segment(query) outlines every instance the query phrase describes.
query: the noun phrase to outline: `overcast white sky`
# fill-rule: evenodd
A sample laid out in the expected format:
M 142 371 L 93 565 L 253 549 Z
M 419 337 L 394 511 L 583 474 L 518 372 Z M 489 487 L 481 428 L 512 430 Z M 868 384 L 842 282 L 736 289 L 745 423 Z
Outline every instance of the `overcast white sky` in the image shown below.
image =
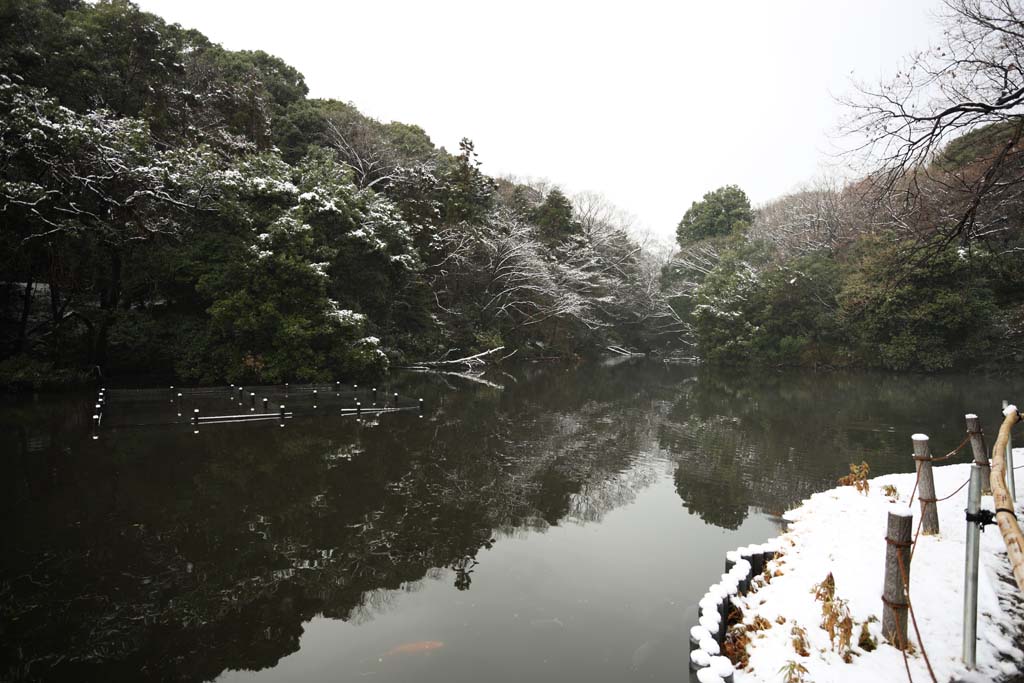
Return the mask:
M 570 192 L 590 190 L 602 193 L 658 235 L 670 236 L 685 210 L 706 191 L 731 182 L 739 185 L 759 204 L 816 177 L 833 161 L 830 137 L 843 111 L 831 96 L 849 91 L 851 76 L 872 82 L 894 70 L 901 57 L 936 36 L 937 0 L 808 0 L 668 2 L 403 1 L 365 0 L 358 2 L 223 0 L 137 0 L 142 8 L 201 32 L 230 49 L 261 49 L 280 57 L 304 73 L 312 96 L 350 101 L 370 117 L 419 124 L 436 143 L 453 151 L 463 136 L 473 139 L 487 174 L 548 178 Z

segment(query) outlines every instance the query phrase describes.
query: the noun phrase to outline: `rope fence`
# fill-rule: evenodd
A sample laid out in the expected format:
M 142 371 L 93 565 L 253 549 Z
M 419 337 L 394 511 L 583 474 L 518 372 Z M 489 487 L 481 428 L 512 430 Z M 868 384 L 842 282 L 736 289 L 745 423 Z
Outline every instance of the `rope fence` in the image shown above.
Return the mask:
M 922 487 L 922 473 L 931 480 L 931 465 L 949 460 L 960 454 L 968 444 L 972 443 L 974 470 L 989 469 L 990 463 L 984 443 L 984 433 L 976 416 L 968 415 L 967 435 L 956 447 L 941 457 L 917 454 L 919 438 L 928 439 L 922 435 L 915 435 L 915 453 L 912 457 L 918 465 L 914 485 L 907 504 L 908 510 L 912 510 L 915 496 L 923 509 L 912 539 L 909 543 L 901 543 L 886 536 L 887 545 L 909 547 L 909 561 L 904 562 L 903 553 L 895 552 L 899 573 L 899 581 L 905 601 L 898 604 L 883 594 L 883 606 L 888 607 L 896 620 L 897 646 L 902 652 L 908 680 L 913 683 L 907 652 L 908 644 L 905 640 L 907 626 L 899 620 L 900 609 L 905 607 L 909 612 L 916 640 L 932 682 L 938 683 L 933 669 L 917 622 L 910 591 L 908 566 L 913 558 L 925 519 L 926 506 L 950 500 L 971 483 L 970 477 L 949 494 L 941 497 L 934 495 L 927 497 L 920 495 Z M 980 501 L 980 481 L 978 486 L 972 488 L 971 497 L 977 495 L 978 500 L 969 502 L 966 520 L 970 524 L 976 524 L 981 531 L 985 525 L 995 524 L 996 515 L 1001 512 L 1007 513 L 1016 520 L 1015 510 L 1011 507 L 997 505 L 994 511 L 979 510 L 972 513 Z M 976 639 L 976 625 L 969 630 L 965 623 L 964 660 L 970 669 L 974 664 L 974 643 L 967 644 L 968 638 Z M 993 454 L 993 460 L 1002 443 L 1008 440 L 1008 429 L 1005 425 L 1014 423 L 1009 413 L 1005 413 L 1006 418 Z M 1011 462 L 1007 468 L 1007 475 L 1017 469 L 1023 469 L 1024 465 L 1014 467 Z M 970 569 L 966 569 L 968 576 L 965 590 L 970 590 Z M 992 474 L 993 489 L 997 489 L 998 477 Z M 887 566 L 886 586 L 890 583 Z M 1008 453 L 1011 449 L 1007 444 L 1005 449 Z M 974 578 L 976 583 L 977 573 L 975 567 Z M 965 608 L 965 621 L 969 609 Z M 976 597 L 974 607 L 976 619 Z M 970 551 L 970 538 L 967 545 Z M 978 590 L 975 583 L 973 590 Z M 965 594 L 965 601 L 970 599 Z

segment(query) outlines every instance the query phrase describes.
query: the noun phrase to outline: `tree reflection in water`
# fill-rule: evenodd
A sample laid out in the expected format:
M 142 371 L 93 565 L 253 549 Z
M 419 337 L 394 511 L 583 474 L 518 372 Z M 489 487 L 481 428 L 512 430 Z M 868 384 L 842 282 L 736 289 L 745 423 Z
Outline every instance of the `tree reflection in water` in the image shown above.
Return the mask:
M 1010 387 L 955 378 L 915 378 L 912 396 L 905 376 L 796 374 L 731 376 L 646 363 L 601 367 L 521 369 L 503 390 L 478 385 L 450 388 L 428 376 L 410 377 L 403 393 L 428 396 L 435 409 L 424 416 L 396 415 L 359 423 L 349 419 L 297 419 L 282 430 L 270 425 L 225 425 L 200 431 L 123 429 L 88 441 L 86 399 L 19 401 L 5 406 L 2 448 L 4 528 L 0 582 L 0 678 L 70 680 L 145 678 L 208 681 L 227 669 L 260 670 L 298 649 L 303 623 L 316 615 L 359 622 L 389 609 L 397 591 L 415 591 L 423 580 L 442 579 L 470 592 L 479 552 L 504 538 L 544 532 L 552 525 L 600 523 L 608 512 L 629 503 L 674 465 L 674 484 L 685 508 L 713 526 L 736 529 L 754 508 L 779 512 L 812 492 L 831 486 L 850 461 L 867 460 L 874 474 L 909 469 L 909 433 L 930 430 L 937 449 L 959 442 L 964 411 L 984 412 L 982 401 L 1010 394 Z

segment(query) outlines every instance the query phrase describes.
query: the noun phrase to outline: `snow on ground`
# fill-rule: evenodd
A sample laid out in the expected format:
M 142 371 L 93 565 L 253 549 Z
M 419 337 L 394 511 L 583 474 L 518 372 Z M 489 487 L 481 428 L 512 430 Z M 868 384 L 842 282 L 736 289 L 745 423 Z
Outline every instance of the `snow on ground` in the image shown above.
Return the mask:
M 882 599 L 887 512 L 896 508 L 906 509 L 915 481 L 914 473 L 883 476 L 871 480 L 868 495 L 861 494 L 851 485 L 816 494 L 785 516 L 792 523 L 780 540 L 781 555 L 767 566 L 782 573 L 757 591 L 735 601 L 744 609 L 744 622 L 750 624 L 758 614 L 768 621 L 771 628 L 751 633 L 750 666 L 734 675 L 736 683 L 785 680 L 781 671 L 791 660 L 800 663 L 807 671 L 802 680 L 818 683 L 908 680 L 901 651 L 885 643 L 881 633 Z M 998 527 L 989 525 L 981 536 L 977 662 L 977 670 L 968 672 L 961 662 L 963 596 L 967 486 L 949 500 L 939 503 L 940 532 L 939 536 L 920 536 L 910 569 L 910 597 L 927 654 L 938 681 L 992 681 L 1024 668 L 1024 652 L 1013 644 L 1024 617 Z M 854 623 L 852 663 L 845 663 L 838 652 L 833 652 L 828 634 L 822 627 L 822 603 L 815 600 L 811 587 L 824 580 L 830 571 L 834 575 L 836 597 L 847 600 Z M 950 494 L 969 478 L 970 464 L 933 467 L 937 499 Z M 911 625 L 907 634 L 918 650 L 908 658 L 914 681 L 931 681 Z M 880 646 L 868 653 L 856 647 L 862 624 L 873 617 L 868 629 Z M 794 649 L 791 630 L 795 623 L 806 630 L 809 656 L 800 656 Z M 920 503 L 915 499 L 911 507 L 916 531 L 920 515 Z M 898 502 L 884 494 L 887 484 L 898 489 Z M 992 497 L 983 497 L 982 509 L 993 510 Z M 1024 463 L 1024 449 L 1014 449 L 1017 463 Z

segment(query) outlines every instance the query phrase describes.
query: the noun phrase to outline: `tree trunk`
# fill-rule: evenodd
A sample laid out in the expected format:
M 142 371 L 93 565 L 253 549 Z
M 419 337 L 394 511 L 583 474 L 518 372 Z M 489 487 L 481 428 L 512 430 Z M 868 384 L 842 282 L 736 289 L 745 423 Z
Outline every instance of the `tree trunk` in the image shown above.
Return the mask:
M 27 334 L 28 322 L 30 317 L 34 286 L 34 282 L 31 274 L 27 277 L 23 297 L 23 305 L 20 317 L 19 326 L 19 332 L 14 351 L 18 354 L 24 350 Z
M 107 346 L 109 331 L 114 319 L 115 312 L 120 301 L 120 295 L 122 271 L 122 259 L 120 251 L 112 247 L 111 255 L 110 279 L 106 288 L 101 292 L 100 301 L 102 312 L 100 319 L 95 329 L 95 334 L 93 338 L 92 359 L 93 364 L 102 368 L 106 361 Z

